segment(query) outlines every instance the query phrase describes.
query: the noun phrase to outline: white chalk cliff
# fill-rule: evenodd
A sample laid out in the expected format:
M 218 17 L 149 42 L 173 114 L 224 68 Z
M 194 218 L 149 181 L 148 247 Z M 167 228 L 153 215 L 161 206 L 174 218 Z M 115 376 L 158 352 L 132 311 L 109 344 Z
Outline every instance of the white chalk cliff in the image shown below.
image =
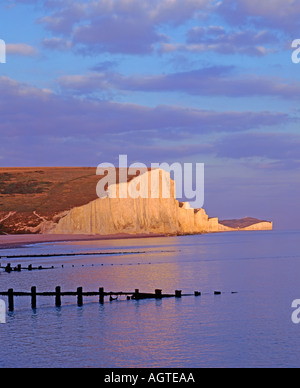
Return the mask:
M 71 209 L 56 223 L 46 232 L 52 234 L 93 234 L 106 235 L 122 233 L 133 234 L 168 234 L 173 235 L 206 233 L 237 230 L 220 224 L 218 218 L 209 218 L 204 209 L 191 209 L 188 203 L 180 203 L 176 198 L 175 182 L 170 178 L 170 174 L 162 170 L 153 170 L 146 172 L 130 181 L 109 186 L 108 190 L 110 196 L 103 198 L 99 198 L 85 205 Z M 253 225 L 251 230 L 272 229 L 272 222 L 261 225 Z M 165 198 L 163 187 L 169 187 L 170 193 L 169 198 Z M 132 198 L 138 190 L 141 195 L 137 198 Z M 158 171 L 160 176 L 160 184 L 156 179 Z M 123 198 L 126 193 L 128 198 Z

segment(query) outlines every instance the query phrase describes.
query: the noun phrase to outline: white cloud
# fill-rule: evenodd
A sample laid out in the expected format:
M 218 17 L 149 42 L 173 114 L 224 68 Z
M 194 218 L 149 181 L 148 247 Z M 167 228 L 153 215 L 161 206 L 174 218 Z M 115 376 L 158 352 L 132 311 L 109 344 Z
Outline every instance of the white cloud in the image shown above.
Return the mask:
M 16 55 L 33 57 L 38 55 L 39 52 L 38 49 L 27 44 L 22 43 L 18 43 L 14 44 L 9 43 L 7 44 L 6 45 L 6 50 L 7 54 L 12 55 Z

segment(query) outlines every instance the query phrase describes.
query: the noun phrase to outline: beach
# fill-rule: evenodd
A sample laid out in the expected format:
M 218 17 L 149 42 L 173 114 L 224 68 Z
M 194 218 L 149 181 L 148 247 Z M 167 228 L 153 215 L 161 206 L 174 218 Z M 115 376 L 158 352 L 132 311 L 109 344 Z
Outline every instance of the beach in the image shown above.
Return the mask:
M 34 244 L 45 243 L 65 242 L 86 241 L 98 241 L 109 240 L 132 239 L 137 239 L 159 237 L 165 237 L 165 235 L 159 234 L 125 234 L 103 235 L 75 235 L 67 234 L 57 235 L 35 234 L 25 234 L 21 235 L 0 235 L 0 249 L 5 249 L 16 248 L 21 246 Z

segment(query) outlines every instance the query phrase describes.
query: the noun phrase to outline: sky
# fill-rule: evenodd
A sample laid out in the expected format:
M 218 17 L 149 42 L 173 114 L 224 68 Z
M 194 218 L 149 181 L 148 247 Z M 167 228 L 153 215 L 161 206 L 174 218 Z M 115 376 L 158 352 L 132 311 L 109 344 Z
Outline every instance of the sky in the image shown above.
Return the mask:
M 4 167 L 17 166 L 95 166 L 105 162 L 118 164 L 119 155 L 127 153 L 129 163 L 205 163 L 205 208 L 209 215 L 227 219 L 249 216 L 274 221 L 276 229 L 298 229 L 300 184 L 300 142 L 299 125 L 300 65 L 292 62 L 292 42 L 300 37 L 300 0 L 7 0 L 2 0 L 0 6 L 0 38 L 6 42 L 6 63 L 0 65 L 0 165 Z

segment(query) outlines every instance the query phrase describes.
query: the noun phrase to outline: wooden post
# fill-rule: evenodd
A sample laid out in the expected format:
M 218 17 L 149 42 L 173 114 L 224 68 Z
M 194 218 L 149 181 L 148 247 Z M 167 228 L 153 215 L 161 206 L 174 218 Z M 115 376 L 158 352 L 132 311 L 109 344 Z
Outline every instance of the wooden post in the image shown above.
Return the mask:
M 162 290 L 156 289 L 155 291 L 155 295 L 157 299 L 161 299 L 162 297 Z
M 77 302 L 78 306 L 82 306 L 83 304 L 83 289 L 84 288 L 81 287 L 77 288 Z
M 182 296 L 182 291 L 180 290 L 176 290 L 175 293 L 175 297 L 177 298 L 181 298 Z
M 14 298 L 13 289 L 9 289 L 8 292 L 8 309 L 10 312 L 14 311 Z
M 10 273 L 12 270 L 11 265 L 12 264 L 8 263 L 5 268 L 5 272 Z
M 28 266 L 28 271 L 32 271 L 32 264 L 31 264 L 29 265 Z
M 18 264 L 17 267 L 17 271 L 20 272 L 21 272 L 21 264 Z
M 55 303 L 56 307 L 61 307 L 61 287 L 59 286 L 57 286 L 55 292 L 56 294 L 55 299 Z
M 37 304 L 36 300 L 37 302 L 37 298 L 36 293 L 37 293 L 36 288 L 34 285 L 31 289 L 31 303 L 32 309 L 36 309 Z
M 140 294 L 139 289 L 135 289 L 135 292 L 133 296 L 133 299 L 138 300 L 139 298 L 139 292 Z
M 103 304 L 104 302 L 104 288 L 99 288 L 99 303 Z

